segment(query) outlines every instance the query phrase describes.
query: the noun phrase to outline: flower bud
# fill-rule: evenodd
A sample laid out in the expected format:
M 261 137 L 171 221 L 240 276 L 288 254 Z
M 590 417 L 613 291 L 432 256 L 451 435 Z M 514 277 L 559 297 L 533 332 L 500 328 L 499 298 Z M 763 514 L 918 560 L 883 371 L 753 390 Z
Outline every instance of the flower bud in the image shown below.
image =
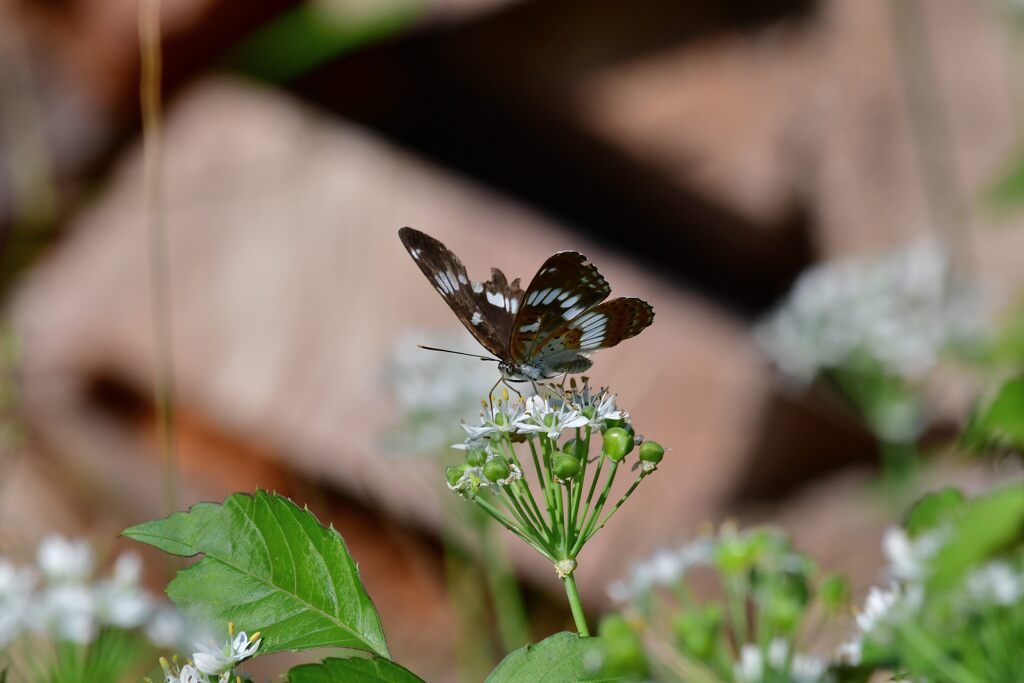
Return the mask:
M 605 426 L 608 428 L 621 427 L 625 427 L 626 423 L 624 418 L 605 418 Z
M 634 435 L 622 427 L 614 427 L 607 430 L 603 437 L 603 451 L 609 458 L 615 462 L 620 462 L 633 450 L 634 444 Z
M 467 467 L 465 464 L 459 464 L 457 465 L 450 465 L 446 468 L 445 473 L 446 479 L 449 485 L 450 486 L 454 487 L 465 472 Z
M 554 474 L 558 479 L 565 480 L 571 479 L 576 476 L 580 470 L 580 462 L 575 456 L 568 453 L 561 452 L 557 452 L 554 456 L 552 468 Z
M 639 459 L 643 462 L 656 464 L 662 461 L 664 454 L 664 448 L 658 442 L 652 441 L 646 441 L 639 446 Z
M 495 482 L 506 479 L 511 474 L 511 469 L 507 460 L 504 457 L 498 456 L 489 460 L 484 464 L 483 471 L 485 477 L 490 481 Z
M 478 467 L 483 466 L 487 460 L 488 454 L 486 450 L 479 448 L 473 448 L 468 451 L 466 457 L 466 462 L 469 466 Z
M 581 460 L 586 457 L 587 454 L 585 441 L 575 438 L 567 440 L 563 445 L 562 448 L 563 453 L 569 454 Z
M 822 583 L 819 589 L 819 594 L 823 605 L 827 613 L 833 615 L 837 615 L 843 613 L 848 605 L 850 594 L 850 587 L 848 582 L 842 575 L 834 574 L 827 577 Z

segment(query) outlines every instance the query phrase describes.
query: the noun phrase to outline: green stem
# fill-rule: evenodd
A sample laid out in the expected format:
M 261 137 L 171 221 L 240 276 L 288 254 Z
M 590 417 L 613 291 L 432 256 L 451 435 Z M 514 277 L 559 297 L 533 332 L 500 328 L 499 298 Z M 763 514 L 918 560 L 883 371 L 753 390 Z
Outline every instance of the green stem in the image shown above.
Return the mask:
M 538 544 L 535 540 L 527 536 L 499 511 L 480 497 L 472 494 L 471 499 L 486 513 L 500 523 L 507 529 L 513 533 L 544 556 L 553 559 L 547 549 Z
M 541 545 L 547 546 L 548 540 L 544 534 L 540 533 L 524 514 L 518 501 L 511 491 L 510 487 L 506 485 L 503 490 L 506 495 L 497 496 L 505 508 L 512 516 L 519 525 L 521 530 L 533 537 Z
M 608 513 L 597 525 L 584 536 L 584 543 L 594 536 L 611 518 L 630 496 L 638 486 L 643 479 L 647 476 L 648 472 L 641 472 L 637 479 L 636 479 Z
M 590 633 L 588 627 L 575 580 L 571 573 L 563 578 L 563 581 L 570 606 L 575 622 L 579 636 L 584 637 L 589 637 Z
M 617 472 L 619 462 L 612 461 L 612 465 L 606 480 L 605 486 L 594 507 L 590 514 L 589 520 L 585 520 L 583 527 L 584 530 L 576 541 L 570 554 L 574 557 L 581 550 L 585 540 L 589 537 L 589 533 L 595 522 L 599 518 L 609 494 Z M 595 483 L 600 470 L 595 475 Z

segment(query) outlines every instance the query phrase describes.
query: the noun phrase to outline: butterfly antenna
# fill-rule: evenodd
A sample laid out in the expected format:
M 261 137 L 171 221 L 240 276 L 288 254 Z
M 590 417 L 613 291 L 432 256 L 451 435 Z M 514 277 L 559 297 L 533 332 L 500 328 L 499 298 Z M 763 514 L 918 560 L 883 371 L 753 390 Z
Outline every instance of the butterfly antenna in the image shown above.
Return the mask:
M 485 361 L 491 361 L 498 362 L 499 359 L 490 357 L 483 356 L 476 354 L 469 353 L 445 349 L 418 344 L 417 347 L 423 349 L 428 350 L 448 353 L 476 358 Z

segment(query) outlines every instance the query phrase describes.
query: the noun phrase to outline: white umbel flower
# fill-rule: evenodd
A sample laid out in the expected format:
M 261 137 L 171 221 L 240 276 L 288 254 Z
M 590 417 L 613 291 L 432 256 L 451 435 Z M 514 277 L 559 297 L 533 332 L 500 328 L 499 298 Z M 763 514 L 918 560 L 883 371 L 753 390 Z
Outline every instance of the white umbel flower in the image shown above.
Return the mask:
M 197 651 L 193 653 L 192 659 L 196 667 L 202 674 L 218 676 L 231 671 L 239 664 L 254 655 L 258 649 L 262 640 L 257 632 L 251 639 L 245 631 L 238 633 L 222 646 L 214 643 L 198 644 Z
M 993 605 L 1008 606 L 1015 605 L 1024 598 L 1024 575 L 1011 564 L 1003 560 L 997 560 L 989 563 L 976 570 L 969 575 L 965 584 L 967 594 L 973 601 L 982 605 Z
M 945 534 L 937 531 L 927 532 L 912 539 L 902 527 L 889 527 L 884 533 L 882 541 L 883 551 L 890 565 L 889 571 L 894 578 L 906 581 L 920 581 L 926 577 L 930 561 L 942 546 L 945 540 Z
M 0 558 L 0 650 L 20 635 L 26 624 L 32 600 L 32 592 L 36 578 L 33 572 L 26 568 L 19 568 L 4 558 Z
M 83 539 L 75 540 L 70 540 L 55 534 L 47 537 L 40 543 L 37 553 L 37 562 L 40 570 L 50 583 L 69 582 L 80 583 L 86 581 L 92 573 L 94 566 L 92 551 L 87 541 Z
M 755 645 L 747 643 L 743 645 L 740 652 L 740 660 L 734 666 L 734 674 L 736 683 L 759 683 L 764 676 L 765 670 L 765 665 L 764 658 L 760 649 Z
M 516 431 L 525 434 L 531 434 L 535 433 L 544 434 L 551 439 L 557 439 L 564 430 L 585 427 L 589 420 L 570 403 L 555 402 L 551 399 L 545 399 L 539 396 L 532 396 L 526 402 L 525 413 L 516 420 Z

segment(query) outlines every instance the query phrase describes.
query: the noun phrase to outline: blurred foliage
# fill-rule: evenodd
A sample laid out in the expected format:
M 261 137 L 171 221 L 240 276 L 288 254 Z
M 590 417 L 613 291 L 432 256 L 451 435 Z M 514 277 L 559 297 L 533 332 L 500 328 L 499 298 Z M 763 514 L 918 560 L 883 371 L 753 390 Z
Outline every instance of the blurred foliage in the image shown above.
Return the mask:
M 422 17 L 427 8 L 426 0 L 394 0 L 372 3 L 353 3 L 340 0 L 318 0 L 304 3 L 278 17 L 246 39 L 227 56 L 228 65 L 257 78 L 276 83 L 286 83 L 343 54 L 407 30 Z

